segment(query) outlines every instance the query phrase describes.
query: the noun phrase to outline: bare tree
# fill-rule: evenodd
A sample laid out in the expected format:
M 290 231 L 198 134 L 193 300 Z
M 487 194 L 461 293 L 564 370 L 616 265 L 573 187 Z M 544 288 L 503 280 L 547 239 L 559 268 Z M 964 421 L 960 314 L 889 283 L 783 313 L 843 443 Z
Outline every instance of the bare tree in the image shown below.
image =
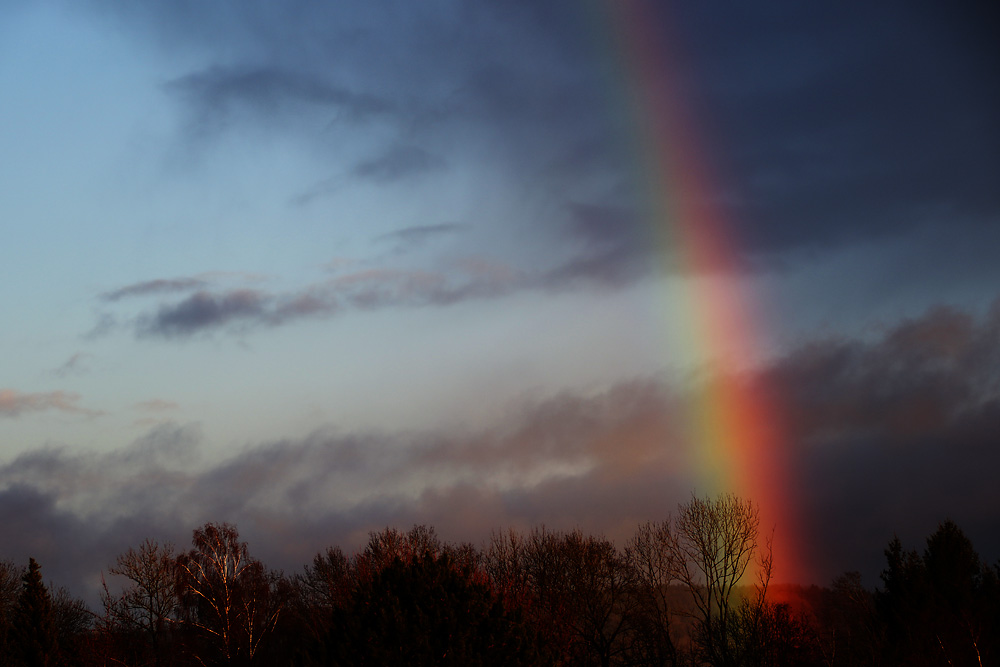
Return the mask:
M 176 562 L 173 544 L 161 545 L 153 539 L 146 539 L 137 550 L 131 549 L 117 557 L 114 567 L 109 568 L 109 574 L 126 578 L 129 582 L 117 596 L 110 592 L 106 582 L 101 596 L 105 611 L 105 620 L 116 632 L 137 633 L 143 635 L 154 665 L 162 664 L 164 639 L 177 613 L 178 603 L 176 580 Z
M 698 615 L 698 641 L 709 663 L 722 666 L 731 665 L 735 661 L 731 644 L 731 627 L 739 600 L 735 600 L 735 590 L 758 551 L 759 511 L 755 503 L 730 494 L 713 499 L 694 496 L 688 503 L 682 504 L 668 543 L 668 553 L 675 569 L 674 576 L 690 590 Z M 764 576 L 760 583 L 765 589 L 770 573 L 770 554 L 769 549 L 760 562 L 760 571 Z M 758 598 L 763 602 L 763 589 Z
M 208 523 L 193 533 L 193 549 L 178 557 L 179 591 L 184 607 L 184 618 L 188 625 L 199 632 L 207 645 L 213 649 L 219 663 L 227 665 L 253 661 L 263 640 L 274 627 L 280 610 L 273 579 L 259 561 L 249 556 L 246 543 L 239 540 L 238 530 L 233 525 Z
M 650 521 L 640 525 L 636 533 L 626 544 L 625 556 L 636 580 L 635 594 L 638 604 L 636 624 L 638 637 L 636 644 L 642 661 L 652 664 L 677 665 L 677 650 L 670 633 L 670 628 L 674 612 L 670 599 L 671 585 L 675 583 L 678 569 L 671 546 L 674 540 L 672 529 L 669 520 L 656 523 Z
M 578 530 L 562 536 L 556 545 L 558 561 L 563 578 L 556 584 L 562 588 L 561 597 L 568 601 L 571 612 L 566 617 L 576 642 L 588 657 L 604 667 L 623 663 L 626 653 L 631 650 L 637 600 L 633 594 L 634 586 L 633 572 L 609 540 L 602 537 L 585 536 Z

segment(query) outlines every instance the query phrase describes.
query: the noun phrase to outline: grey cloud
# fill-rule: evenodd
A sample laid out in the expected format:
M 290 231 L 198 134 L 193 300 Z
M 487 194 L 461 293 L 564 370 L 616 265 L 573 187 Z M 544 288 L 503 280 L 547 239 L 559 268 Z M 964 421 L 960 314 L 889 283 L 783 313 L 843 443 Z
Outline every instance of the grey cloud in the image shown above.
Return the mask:
M 14 418 L 26 413 L 42 412 L 51 410 L 93 417 L 104 414 L 100 411 L 88 409 L 79 406 L 80 395 L 72 392 L 58 391 L 34 393 L 23 393 L 13 389 L 0 389 L 0 418 L 5 417 Z
M 479 541 L 502 526 L 580 528 L 623 540 L 639 521 L 662 518 L 697 485 L 688 465 L 695 452 L 686 435 L 686 399 L 682 389 L 636 380 L 590 396 L 564 394 L 522 404 L 501 423 L 474 433 L 314 433 L 311 437 L 261 444 L 207 468 L 199 463 L 200 434 L 195 427 L 162 426 L 120 453 L 90 455 L 62 448 L 36 452 L 0 467 L 0 516 L 12 516 L 29 503 L 31 522 L 0 522 L 2 542 L 19 558 L 32 546 L 37 557 L 57 563 L 63 581 L 78 590 L 76 582 L 111 562 L 116 552 L 148 536 L 176 540 L 204 521 L 234 521 L 268 564 L 294 572 L 325 546 L 357 547 L 367 531 L 390 525 L 433 524 L 446 539 Z M 1000 463 L 1000 387 L 1000 361 L 995 343 L 1000 332 L 1000 304 L 980 316 L 944 307 L 886 328 L 881 337 L 817 342 L 803 346 L 755 374 L 736 378 L 775 396 L 790 420 L 787 456 L 794 472 L 814 568 L 823 583 L 846 569 L 862 569 L 872 584 L 881 563 L 881 551 L 894 532 L 912 544 L 931 532 L 938 521 L 949 516 L 965 528 L 985 557 L 995 559 L 1000 551 L 995 531 L 1000 497 L 992 476 Z M 82 556 L 71 564 L 61 556 L 79 538 Z
M 558 288 L 577 285 L 597 285 L 609 287 L 618 287 L 632 283 L 638 278 L 655 270 L 655 255 L 649 250 L 649 240 L 642 237 L 640 221 L 636 213 L 624 208 L 598 204 L 571 203 L 569 207 L 570 216 L 566 240 L 577 247 L 573 256 L 544 273 L 538 281 L 539 285 L 551 288 Z
M 166 89 L 188 99 L 199 115 L 201 124 L 213 125 L 224 122 L 235 108 L 246 108 L 264 115 L 272 115 L 287 109 L 288 104 L 300 104 L 324 107 L 337 111 L 341 119 L 354 122 L 362 121 L 390 113 L 393 108 L 392 103 L 373 95 L 355 92 L 329 83 L 303 71 L 289 71 L 266 67 L 231 68 L 213 67 L 169 82 Z
M 799 479 L 812 535 L 813 559 L 826 573 L 850 561 L 873 578 L 881 563 L 881 551 L 869 545 L 884 545 L 895 532 L 907 543 L 919 542 L 947 517 L 956 520 L 993 559 L 1000 553 L 994 528 L 999 520 L 1000 493 L 992 477 L 1000 461 L 1000 392 L 1000 304 L 998 300 L 986 313 L 978 315 L 940 306 L 921 316 L 894 324 L 874 339 L 832 339 L 808 344 L 778 362 L 762 377 L 763 386 L 779 390 L 797 453 Z
M 352 173 L 357 178 L 371 180 L 378 183 L 388 183 L 419 175 L 426 172 L 441 170 L 447 165 L 444 159 L 416 146 L 396 146 L 375 158 L 360 162 L 353 168 Z
M 336 311 L 336 298 L 329 291 L 313 287 L 298 292 L 283 294 L 273 294 L 257 290 L 240 289 L 216 293 L 202 290 L 177 303 L 161 305 L 155 313 L 141 315 L 136 319 L 135 332 L 138 337 L 182 338 L 202 333 L 228 329 L 242 331 L 261 326 L 275 326 L 307 317 L 329 316 Z
M 208 469 L 197 467 L 201 435 L 195 426 L 161 425 L 123 451 L 100 455 L 75 452 L 67 448 L 36 451 L 0 467 L 0 516 L 16 510 L 24 502 L 31 502 L 34 518 L 29 524 L 1 523 L 0 536 L 10 555 L 22 558 L 31 546 L 42 565 L 53 565 L 76 593 L 86 594 L 82 581 L 113 561 L 116 551 L 147 537 L 172 540 L 206 521 L 235 521 L 247 536 L 254 536 L 272 565 L 294 572 L 330 543 L 348 546 L 356 535 L 393 523 L 427 522 L 441 525 L 453 539 L 477 539 L 502 524 L 534 519 L 534 508 L 523 517 L 511 512 L 519 493 L 531 495 L 541 507 L 549 479 L 577 475 L 593 480 L 589 495 L 610 501 L 631 470 L 669 470 L 678 466 L 676 450 L 671 451 L 663 392 L 650 383 L 634 383 L 588 399 L 567 395 L 524 407 L 508 424 L 477 434 L 454 436 L 442 433 L 408 434 L 339 434 L 321 431 L 305 439 L 259 445 Z M 448 502 L 462 496 L 469 502 L 464 513 L 445 512 Z M 612 502 L 591 522 L 604 531 L 604 518 L 615 515 Z M 71 551 L 79 556 L 70 564 L 58 554 Z M 276 540 L 275 529 L 291 539 Z
M 221 327 L 234 322 L 260 320 L 264 317 L 269 299 L 264 293 L 252 290 L 237 290 L 217 295 L 201 290 L 177 304 L 161 306 L 155 315 L 141 317 L 136 328 L 139 336 L 159 336 L 168 337 L 183 336 L 203 330 Z
M 469 227 L 463 224 L 455 223 L 442 223 L 440 224 L 413 226 L 404 228 L 379 236 L 377 240 L 393 242 L 409 247 L 421 245 L 430 240 L 464 231 Z
M 102 299 L 113 302 L 128 297 L 144 296 L 178 292 L 187 292 L 206 287 L 207 281 L 197 278 L 177 278 L 175 279 L 159 279 L 135 283 L 103 294 Z
M 950 431 L 976 411 L 1000 402 L 1000 301 L 996 302 L 981 318 L 949 307 L 938 307 L 917 318 L 904 321 L 886 330 L 881 338 L 873 341 L 834 339 L 815 342 L 796 351 L 771 371 L 770 379 L 778 385 L 791 388 L 786 392 L 792 402 L 790 411 L 798 436 L 817 445 L 829 440 L 873 437 L 885 442 L 905 441 L 918 435 L 925 438 Z

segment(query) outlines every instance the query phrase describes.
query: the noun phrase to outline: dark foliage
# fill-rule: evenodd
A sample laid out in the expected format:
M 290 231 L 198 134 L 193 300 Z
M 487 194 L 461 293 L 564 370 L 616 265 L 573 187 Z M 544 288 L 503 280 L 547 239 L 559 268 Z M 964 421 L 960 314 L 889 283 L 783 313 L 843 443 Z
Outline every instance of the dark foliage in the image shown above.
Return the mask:
M 877 592 L 876 600 L 879 616 L 885 628 L 886 640 L 884 651 L 886 664 L 923 666 L 950 665 L 995 665 L 1000 658 L 997 571 L 983 564 L 969 540 L 956 524 L 947 520 L 929 537 L 922 557 L 915 551 L 904 551 L 898 538 L 893 539 L 886 551 L 887 567 L 882 574 L 884 588 Z
M 959 526 L 946 521 L 928 538 L 923 552 L 907 551 L 897 538 L 888 543 L 881 589 L 866 590 L 857 572 L 838 577 L 829 588 L 769 587 L 770 552 L 757 546 L 753 505 L 726 496 L 720 500 L 698 499 L 680 507 L 680 520 L 642 524 L 623 550 L 601 537 L 541 530 L 496 534 L 484 549 L 443 543 L 429 526 L 373 532 L 363 550 L 350 557 L 334 546 L 319 554 L 297 577 L 286 577 L 253 558 L 233 525 L 209 523 L 193 532 L 192 549 L 175 556 L 172 547 L 149 540 L 121 555 L 109 571 L 116 584 L 103 590 L 104 615 L 96 616 L 64 589 L 49 590 L 33 558 L 24 570 L 0 560 L 0 665 L 59 667 L 125 665 L 140 667 L 395 665 L 529 665 L 653 667 L 969 666 L 1000 665 L 1000 567 L 985 565 Z M 751 557 L 758 563 L 756 585 L 740 581 Z
M 421 556 L 412 556 L 407 563 L 398 558 L 355 589 L 345 607 L 336 609 L 328 644 L 334 665 L 509 665 L 538 663 L 533 635 L 517 613 L 508 612 L 486 584 L 477 580 L 468 569 L 459 569 L 448 555 L 437 556 L 428 550 Z
M 22 578 L 22 586 L 14 613 L 11 636 L 11 657 L 27 667 L 48 667 L 59 664 L 59 647 L 52 602 L 49 592 L 42 579 L 39 564 L 31 557 L 28 568 Z

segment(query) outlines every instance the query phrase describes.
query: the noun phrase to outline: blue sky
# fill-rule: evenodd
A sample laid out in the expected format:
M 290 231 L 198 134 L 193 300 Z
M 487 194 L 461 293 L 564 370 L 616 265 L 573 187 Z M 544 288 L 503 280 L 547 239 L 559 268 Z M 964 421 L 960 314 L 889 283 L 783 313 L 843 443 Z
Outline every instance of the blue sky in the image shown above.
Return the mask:
M 201 521 L 234 520 L 273 565 L 294 569 L 330 543 L 352 548 L 369 529 L 426 521 L 449 539 L 480 540 L 502 524 L 579 526 L 618 537 L 637 521 L 663 515 L 696 486 L 671 422 L 689 374 L 701 362 L 671 341 L 689 282 L 649 221 L 630 75 L 609 5 L 564 2 L 130 3 L 95 2 L 0 3 L 0 301 L 7 312 L 0 333 L 0 515 L 10 517 L 0 557 L 48 559 L 53 576 L 84 589 L 121 548 L 153 535 L 181 542 Z M 699 117 L 698 140 L 715 175 L 706 197 L 722 211 L 739 254 L 727 284 L 753 302 L 768 331 L 756 371 L 783 384 L 805 487 L 823 576 L 873 564 L 894 531 L 918 539 L 949 514 L 994 549 L 998 501 L 981 472 L 997 465 L 1000 202 L 996 18 L 974 7 L 848 6 L 662 7 L 649 3 L 652 31 L 668 41 L 682 86 L 666 90 Z M 873 508 L 863 530 L 845 529 L 858 498 Z M 871 467 L 908 460 L 887 484 Z M 899 426 L 907 414 L 931 414 L 921 430 Z M 83 556 L 67 561 L 61 544 L 74 544 Z M 822 471 L 841 470 L 835 484 Z

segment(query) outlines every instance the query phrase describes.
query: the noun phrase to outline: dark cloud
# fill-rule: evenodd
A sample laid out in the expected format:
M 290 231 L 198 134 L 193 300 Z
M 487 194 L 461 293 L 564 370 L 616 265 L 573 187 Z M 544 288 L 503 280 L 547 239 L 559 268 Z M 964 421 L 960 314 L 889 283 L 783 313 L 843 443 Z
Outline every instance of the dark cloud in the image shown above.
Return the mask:
M 143 296 L 179 292 L 188 292 L 206 287 L 208 282 L 200 278 L 178 278 L 174 279 L 158 279 L 131 284 L 103 294 L 102 298 L 106 301 L 114 302 L 127 297 Z
M 93 417 L 103 414 L 103 412 L 84 408 L 78 405 L 81 397 L 77 393 L 60 391 L 33 393 L 25 393 L 12 389 L 0 389 L 0 417 L 18 417 L 23 414 L 28 413 L 51 411 L 70 413 Z
M 978 546 L 993 560 L 1000 550 L 995 534 L 1000 493 L 991 476 L 1000 462 L 1000 300 L 982 317 L 943 306 L 888 328 L 871 340 L 833 339 L 809 344 L 777 363 L 763 380 L 779 388 L 790 423 L 792 439 L 800 449 L 802 482 L 812 523 L 813 558 L 824 572 L 852 561 L 872 579 L 881 564 L 881 551 L 866 545 L 886 541 L 896 532 L 906 543 L 917 544 L 943 520 L 951 517 L 973 536 Z
M 778 10 L 746 6 L 732 12 L 716 12 L 706 6 L 681 8 L 689 59 L 686 64 L 694 96 L 706 122 L 706 142 L 718 157 L 728 197 L 728 210 L 750 252 L 775 253 L 804 246 L 819 249 L 905 232 L 932 219 L 975 234 L 985 224 L 994 225 L 1000 212 L 1000 199 L 988 176 L 1000 169 L 1000 131 L 992 120 L 1000 113 L 1000 94 L 988 81 L 1000 72 L 996 51 L 984 34 L 997 29 L 996 15 L 978 17 L 960 6 L 935 8 L 905 4 L 807 6 L 791 3 Z
M 172 305 L 161 306 L 155 315 L 141 317 L 137 325 L 137 334 L 141 336 L 159 336 L 166 337 L 185 336 L 202 330 L 219 328 L 237 322 L 250 322 L 262 320 L 266 315 L 269 298 L 261 292 L 252 290 L 237 290 L 216 295 L 207 291 L 201 290 L 180 302 Z

